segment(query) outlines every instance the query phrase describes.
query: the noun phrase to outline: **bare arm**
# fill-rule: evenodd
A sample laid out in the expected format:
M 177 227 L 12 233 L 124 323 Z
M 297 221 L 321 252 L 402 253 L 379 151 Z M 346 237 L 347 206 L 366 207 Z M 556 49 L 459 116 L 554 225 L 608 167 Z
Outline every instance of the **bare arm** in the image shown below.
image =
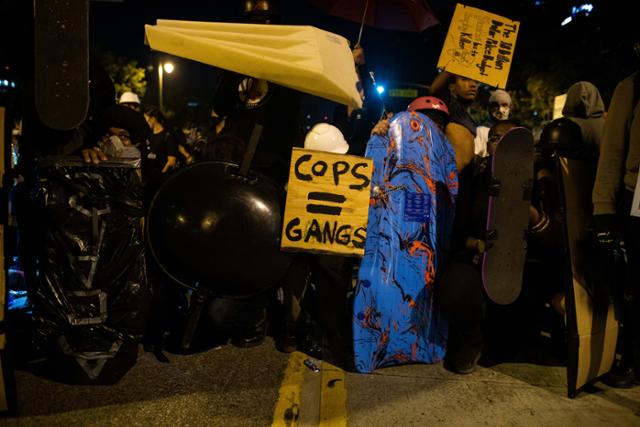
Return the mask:
M 384 136 L 388 133 L 390 125 L 389 124 L 390 120 L 389 118 L 385 118 L 385 119 L 380 120 L 374 127 L 371 132 L 371 136 L 376 135 Z
M 436 93 L 442 89 L 448 84 L 450 80 L 453 75 L 447 71 L 442 71 L 435 77 L 429 88 L 431 94 Z
M 178 149 L 180 153 L 185 159 L 185 161 L 187 165 L 193 163 L 193 159 L 192 155 L 182 146 L 180 145 L 179 144 Z
M 174 168 L 176 163 L 176 157 L 174 156 L 168 156 L 167 161 L 165 165 L 162 170 L 162 172 L 163 174 L 170 170 Z
M 446 127 L 445 133 L 454 151 L 456 158 L 456 165 L 459 172 L 472 162 L 474 157 L 474 138 L 472 133 L 465 127 L 459 124 L 451 122 Z

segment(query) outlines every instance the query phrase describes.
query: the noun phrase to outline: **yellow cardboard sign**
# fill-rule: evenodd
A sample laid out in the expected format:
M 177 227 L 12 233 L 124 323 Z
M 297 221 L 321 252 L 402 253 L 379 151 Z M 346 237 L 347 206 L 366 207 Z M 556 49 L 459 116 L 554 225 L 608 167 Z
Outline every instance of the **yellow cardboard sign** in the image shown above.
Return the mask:
M 513 56 L 520 23 L 473 7 L 457 4 L 438 63 L 438 67 L 455 74 L 470 78 L 498 88 L 506 88 L 507 81 Z
M 281 242 L 282 250 L 362 256 L 364 251 L 369 204 L 371 179 L 373 164 L 371 159 L 356 156 L 293 148 Z

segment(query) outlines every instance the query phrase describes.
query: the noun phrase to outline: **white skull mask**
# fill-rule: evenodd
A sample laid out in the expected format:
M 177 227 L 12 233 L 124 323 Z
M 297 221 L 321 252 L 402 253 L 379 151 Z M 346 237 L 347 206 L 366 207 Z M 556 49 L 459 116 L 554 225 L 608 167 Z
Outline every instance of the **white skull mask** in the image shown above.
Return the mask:
M 491 113 L 494 118 L 499 121 L 502 121 L 510 119 L 511 107 L 507 105 L 495 105 L 495 106 L 491 108 Z

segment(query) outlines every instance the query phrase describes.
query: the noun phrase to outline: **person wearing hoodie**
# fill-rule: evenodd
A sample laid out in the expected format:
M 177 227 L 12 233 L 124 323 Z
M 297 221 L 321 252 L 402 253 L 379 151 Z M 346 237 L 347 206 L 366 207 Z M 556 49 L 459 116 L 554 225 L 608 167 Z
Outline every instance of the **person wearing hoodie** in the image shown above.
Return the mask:
M 603 133 L 606 114 L 603 101 L 597 88 L 591 83 L 584 81 L 579 81 L 571 86 L 568 91 L 566 101 L 562 111 L 563 117 L 553 121 L 544 128 L 537 146 L 539 153 L 536 160 L 536 184 L 539 188 L 534 193 L 540 195 L 539 205 L 540 215 L 554 218 L 557 214 L 558 200 L 550 200 L 550 196 L 557 198 L 557 192 L 550 189 L 557 187 L 554 177 L 554 169 L 553 156 L 556 152 L 563 155 L 591 162 L 595 170 Z
M 559 215 L 559 200 L 550 200 L 559 198 L 556 189 L 558 184 L 555 182 L 553 156 L 556 153 L 590 162 L 595 170 L 603 133 L 606 114 L 603 101 L 597 88 L 591 83 L 584 81 L 579 81 L 571 86 L 568 91 L 566 101 L 562 111 L 564 117 L 554 120 L 543 129 L 538 146 L 539 151 L 535 168 L 537 189 L 533 194 L 538 196 L 538 203 L 536 208 L 541 218 L 548 218 L 552 220 Z
M 553 155 L 556 153 L 590 162 L 595 170 L 597 162 L 604 126 L 606 114 L 603 101 L 598 90 L 591 82 L 579 81 L 571 86 L 568 91 L 566 101 L 562 111 L 563 117 L 555 120 L 550 123 L 543 129 L 537 149 L 535 169 L 534 210 L 533 215 L 540 220 L 540 224 L 555 224 L 555 227 L 540 229 L 538 238 L 546 242 L 553 241 L 556 247 L 558 243 L 557 238 L 549 238 L 548 233 L 558 236 L 552 231 L 558 228 L 561 214 L 559 206 L 559 194 L 557 190 L 558 184 L 555 178 Z
M 552 342 L 557 356 L 564 357 L 565 351 L 564 335 L 565 295 L 563 224 L 564 218 L 560 188 L 562 184 L 556 175 L 555 155 L 559 155 L 581 160 L 589 166 L 594 174 L 604 125 L 605 110 L 603 101 L 597 88 L 591 82 L 579 81 L 569 88 L 561 117 L 548 124 L 542 131 L 539 143 L 536 147 L 535 178 L 532 196 L 531 217 L 533 225 L 530 229 L 527 251 L 530 260 L 538 260 L 525 269 L 525 288 L 530 290 L 531 306 L 535 308 L 549 302 L 556 314 L 553 319 Z M 590 187 L 583 191 L 591 191 Z
M 445 129 L 446 136 L 455 152 L 458 173 L 464 175 L 463 170 L 471 170 L 466 167 L 474 161 L 474 139 L 477 133 L 477 125 L 470 113 L 471 106 L 476 101 L 478 86 L 478 81 L 462 76 L 453 74 L 447 71 L 443 71 L 436 76 L 430 87 L 430 93 L 441 100 L 448 106 L 449 114 L 449 121 Z
M 617 244 L 617 236 L 621 235 L 626 249 L 627 262 L 625 274 L 624 292 L 624 303 L 621 307 L 623 328 L 621 336 L 622 346 L 622 361 L 609 373 L 609 382 L 612 386 L 625 388 L 640 383 L 640 297 L 638 283 L 640 275 L 640 216 L 637 199 L 640 189 L 637 184 L 640 159 L 640 71 L 637 71 L 617 84 L 612 98 L 602 138 L 595 182 L 592 195 L 594 220 L 597 239 L 603 247 L 614 248 Z M 634 45 L 640 54 L 640 40 Z
M 605 110 L 604 103 L 598 90 L 592 83 L 584 81 L 579 81 L 571 86 L 568 91 L 566 101 L 562 111 L 563 117 L 567 118 L 578 125 L 581 131 L 582 141 L 596 155 L 601 143 L 604 128 L 605 118 Z

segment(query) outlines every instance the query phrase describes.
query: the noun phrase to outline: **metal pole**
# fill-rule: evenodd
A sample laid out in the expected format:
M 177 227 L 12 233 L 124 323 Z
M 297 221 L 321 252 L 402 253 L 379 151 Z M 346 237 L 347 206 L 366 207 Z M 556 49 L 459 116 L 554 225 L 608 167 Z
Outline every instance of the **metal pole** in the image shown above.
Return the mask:
M 356 44 L 357 47 L 360 44 L 363 30 L 364 25 L 366 18 L 368 7 L 369 1 L 367 0 L 365 4 L 365 6 L 362 19 L 360 28 Z
M 158 106 L 160 110 L 160 111 L 164 111 L 163 102 L 163 64 L 159 62 L 158 69 L 158 87 L 159 91 L 158 96 Z

